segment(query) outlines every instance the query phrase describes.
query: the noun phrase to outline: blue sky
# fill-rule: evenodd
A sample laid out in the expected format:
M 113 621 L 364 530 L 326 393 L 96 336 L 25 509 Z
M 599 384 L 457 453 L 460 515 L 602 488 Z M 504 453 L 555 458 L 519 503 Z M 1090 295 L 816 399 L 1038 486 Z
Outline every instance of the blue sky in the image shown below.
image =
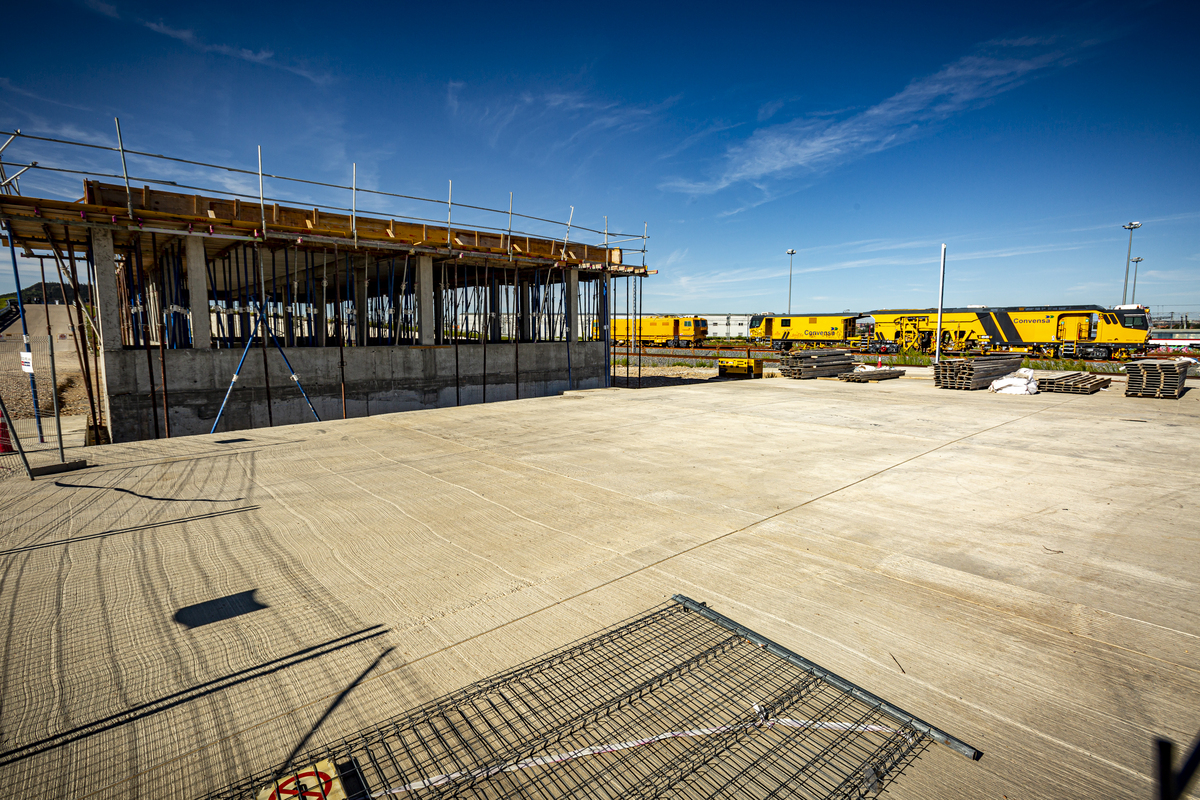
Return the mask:
M 577 224 L 650 235 L 648 265 L 660 273 L 645 283 L 646 307 L 661 312 L 782 312 L 787 308 L 788 248 L 796 248 L 792 308 L 797 312 L 936 305 L 940 243 L 948 244 L 946 304 L 1119 303 L 1128 241 L 1122 223 L 1139 220 L 1132 253 L 1143 257 L 1137 300 L 1200 317 L 1200 53 L 1193 43 L 1199 14 L 1186 3 L 1095 3 L 922 4 L 919 11 L 897 4 L 693 4 L 661 9 L 644 5 L 418 5 L 192 4 L 51 0 L 7 9 L 7 56 L 0 70 L 0 125 L 29 133 L 116 144 L 112 118 L 120 115 L 127 147 L 254 169 L 260 143 L 267 171 L 348 185 L 355 162 L 360 186 L 440 199 L 453 179 L 455 201 L 504 208 L 512 191 L 517 211 Z M 116 156 L 17 141 L 3 159 L 119 172 Z M 231 190 L 258 190 L 247 177 L 132 159 L 130 172 Z M 80 179 L 40 172 L 21 180 L 23 194 L 77 198 Z M 347 197 L 267 184 L 299 202 L 349 203 Z M 377 198 L 358 205 L 390 214 L 414 213 L 417 208 Z M 5 264 L 0 291 L 12 291 L 11 270 Z M 561 227 L 533 228 L 560 237 Z

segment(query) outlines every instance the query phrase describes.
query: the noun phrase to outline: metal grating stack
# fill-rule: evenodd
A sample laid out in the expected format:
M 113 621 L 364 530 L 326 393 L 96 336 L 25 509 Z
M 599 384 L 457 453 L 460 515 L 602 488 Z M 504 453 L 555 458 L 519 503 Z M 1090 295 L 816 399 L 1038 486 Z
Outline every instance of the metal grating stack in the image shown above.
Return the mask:
M 840 380 L 848 382 L 863 383 L 874 382 L 891 379 L 897 379 L 905 374 L 905 370 L 899 369 L 876 369 L 874 370 L 856 371 L 844 373 L 837 376 Z
M 848 681 L 688 598 L 677 596 L 668 605 L 384 721 L 359 733 L 298 754 L 295 759 L 208 795 L 209 800 L 300 797 L 362 800 L 387 796 L 401 798 L 582 798 L 588 800 L 763 798 L 810 800 L 874 797 L 889 788 L 931 743 L 937 742 L 966 757 L 978 760 L 981 752 Z
M 1187 372 L 1188 362 L 1169 360 L 1145 360 L 1127 363 L 1125 368 L 1128 376 L 1126 396 L 1169 398 L 1178 398 L 1183 394 Z
M 849 351 L 835 349 L 794 352 L 782 356 L 780 360 L 780 372 L 785 377 L 797 379 L 808 379 L 824 377 L 835 377 L 854 369 L 855 361 Z
M 1079 372 L 1070 372 L 1066 373 L 1055 373 L 1037 378 L 1039 391 L 1046 392 L 1085 394 L 1093 394 L 1111 385 L 1111 378 Z
M 973 390 L 987 388 L 995 379 L 1003 377 L 1020 368 L 1022 356 L 1004 354 L 981 356 L 971 359 L 948 359 L 934 365 L 935 387 L 946 389 Z

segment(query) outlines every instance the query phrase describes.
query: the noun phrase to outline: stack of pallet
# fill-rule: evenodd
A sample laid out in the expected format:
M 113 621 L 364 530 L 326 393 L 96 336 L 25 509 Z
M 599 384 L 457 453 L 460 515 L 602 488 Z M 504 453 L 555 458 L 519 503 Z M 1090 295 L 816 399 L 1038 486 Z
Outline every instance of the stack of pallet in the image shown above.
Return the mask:
M 785 377 L 799 379 L 807 379 L 823 377 L 834 377 L 853 370 L 855 363 L 850 351 L 834 349 L 812 350 L 788 353 L 780 358 L 780 372 Z
M 993 381 L 1019 369 L 1022 361 L 1021 356 L 999 355 L 990 355 L 967 359 L 948 359 L 934 365 L 935 387 L 947 389 L 972 390 L 987 388 Z
M 1037 377 L 1039 390 L 1043 392 L 1071 393 L 1080 394 L 1093 394 L 1110 386 L 1111 378 L 1079 372 L 1068 372 L 1066 373 L 1055 373 Z
M 1188 363 L 1174 360 L 1145 360 L 1127 363 L 1125 367 L 1128 377 L 1126 396 L 1169 398 L 1177 398 L 1182 395 L 1188 367 Z
M 839 379 L 847 382 L 866 383 L 899 378 L 905 374 L 905 370 L 899 369 L 889 368 L 887 369 L 878 369 L 848 372 L 838 375 Z

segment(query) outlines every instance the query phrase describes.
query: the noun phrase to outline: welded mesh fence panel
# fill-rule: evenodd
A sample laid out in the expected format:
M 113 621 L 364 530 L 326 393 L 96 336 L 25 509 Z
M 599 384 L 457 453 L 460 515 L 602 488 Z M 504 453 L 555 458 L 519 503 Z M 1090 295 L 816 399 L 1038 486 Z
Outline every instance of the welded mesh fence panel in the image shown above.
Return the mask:
M 254 797 L 262 787 L 277 784 L 285 796 L 316 772 L 299 773 L 303 766 L 325 761 L 335 766 L 348 797 L 575 797 L 598 798 L 663 797 L 710 798 L 759 797 L 821 798 L 874 796 L 902 773 L 930 742 L 925 733 L 884 714 L 879 706 L 859 699 L 685 606 L 673 603 L 515 669 L 480 682 L 322 749 L 300 755 L 287 771 L 266 771 L 209 798 Z
M 58 444 L 55 414 L 55 391 L 58 395 L 61 413 L 72 418 L 64 419 L 63 447 L 82 446 L 86 428 L 86 418 L 72 416 L 86 413 L 86 406 L 81 408 L 78 400 L 83 391 L 82 376 L 72 340 L 67 336 L 42 336 L 30 336 L 29 349 L 33 370 L 31 383 L 29 373 L 22 370 L 22 352 L 26 348 L 18 338 L 0 343 L 0 394 L 12 419 L 14 431 L 33 466 L 58 462 Z M 13 452 L 0 452 L 0 478 L 14 474 L 25 475 L 13 442 Z M 54 371 L 50 368 L 53 343 Z M 57 387 L 52 379 L 52 373 L 57 377 Z M 0 445 L 0 450 L 7 450 L 8 446 Z

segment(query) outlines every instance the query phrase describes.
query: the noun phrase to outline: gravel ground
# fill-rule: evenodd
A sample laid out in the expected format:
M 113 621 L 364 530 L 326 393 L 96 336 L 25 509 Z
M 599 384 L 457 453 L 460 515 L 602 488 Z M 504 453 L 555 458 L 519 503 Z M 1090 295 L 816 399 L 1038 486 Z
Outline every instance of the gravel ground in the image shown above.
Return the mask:
M 29 419 L 34 417 L 34 412 L 28 375 L 16 366 L 0 369 L 0 394 L 12 419 Z M 81 415 L 89 412 L 86 391 L 81 373 L 77 370 L 67 370 L 59 367 L 57 371 L 60 411 L 63 416 Z M 53 400 L 45 390 L 49 384 L 48 375 L 42 380 L 38 380 L 39 404 L 44 415 L 53 415 Z

